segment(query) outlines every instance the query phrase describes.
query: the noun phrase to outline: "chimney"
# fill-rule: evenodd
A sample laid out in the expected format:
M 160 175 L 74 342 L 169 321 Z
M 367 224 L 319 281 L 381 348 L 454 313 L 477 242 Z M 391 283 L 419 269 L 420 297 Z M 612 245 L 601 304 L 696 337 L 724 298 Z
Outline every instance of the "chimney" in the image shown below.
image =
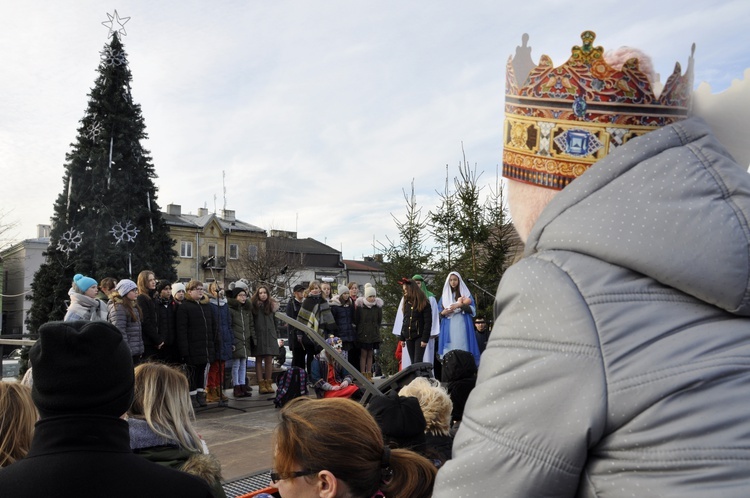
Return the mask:
M 172 204 L 168 204 L 167 207 L 167 213 L 168 215 L 181 216 L 181 205 Z
M 50 237 L 51 227 L 50 225 L 41 224 L 37 224 L 37 237 L 40 238 L 48 238 Z
M 231 222 L 235 221 L 235 211 L 233 210 L 222 210 L 221 213 L 221 217 L 224 221 L 228 221 Z
M 198 208 L 197 216 L 200 217 L 202 217 L 208 215 L 208 209 L 204 207 L 200 208 Z

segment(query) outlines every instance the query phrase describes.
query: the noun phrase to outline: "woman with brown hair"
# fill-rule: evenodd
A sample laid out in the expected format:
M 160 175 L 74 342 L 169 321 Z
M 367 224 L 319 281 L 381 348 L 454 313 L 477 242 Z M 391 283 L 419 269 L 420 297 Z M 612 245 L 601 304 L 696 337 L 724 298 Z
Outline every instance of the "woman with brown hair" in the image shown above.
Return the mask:
M 432 324 L 432 307 L 427 297 L 421 289 L 419 284 L 411 279 L 405 278 L 400 281 L 404 293 L 403 308 L 403 319 L 400 340 L 404 342 L 410 357 L 415 364 L 423 361 L 424 353 L 430 339 Z
M 281 420 L 275 431 L 274 470 L 271 477 L 282 498 L 301 496 L 317 496 L 363 498 L 379 497 L 396 498 L 426 498 L 431 496 L 437 468 L 427 459 L 410 450 L 388 448 L 384 443 L 380 428 L 366 409 L 356 402 L 341 398 L 315 399 L 300 397 L 289 402 L 281 411 Z
M 279 353 L 278 338 L 274 314 L 279 308 L 279 303 L 271 297 L 268 287 L 261 285 L 256 290 L 251 298 L 251 307 L 253 316 L 255 333 L 255 347 L 252 352 L 256 360 L 255 364 L 257 380 L 260 394 L 273 394 L 274 390 L 272 385 L 273 359 Z
M 164 345 L 164 341 L 158 330 L 158 321 L 156 309 L 156 301 L 159 297 L 156 293 L 156 287 L 157 281 L 154 273 L 149 270 L 142 270 L 137 277 L 137 282 L 138 292 L 137 301 L 142 313 L 142 334 L 144 345 L 144 361 L 159 356 L 160 350 Z
M 0 433 L 0 468 L 5 467 L 26 456 L 30 447 L 35 424 L 38 418 L 37 410 L 32 400 L 30 387 L 16 382 L 0 382 Z

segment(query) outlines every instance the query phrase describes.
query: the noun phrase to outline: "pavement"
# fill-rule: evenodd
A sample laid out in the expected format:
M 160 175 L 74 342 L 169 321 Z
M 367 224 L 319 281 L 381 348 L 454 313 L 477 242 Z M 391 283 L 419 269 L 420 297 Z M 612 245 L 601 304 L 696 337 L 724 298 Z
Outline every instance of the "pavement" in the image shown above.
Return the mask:
M 271 469 L 273 462 L 273 446 L 272 435 L 277 424 L 279 411 L 273 404 L 274 394 L 258 395 L 258 385 L 252 385 L 253 397 L 234 399 L 231 395 L 233 390 L 229 389 L 224 391 L 229 398 L 229 407 L 218 407 L 216 403 L 211 404 L 196 411 L 196 430 L 207 443 L 210 453 L 216 456 L 221 463 L 224 481 L 229 481 Z
M 247 385 L 252 389 L 253 397 L 233 399 L 231 388 L 224 391 L 229 400 L 229 407 L 218 407 L 218 403 L 211 403 L 207 407 L 196 410 L 196 420 L 195 427 L 208 446 L 209 452 L 217 457 L 222 465 L 223 482 L 236 481 L 255 481 L 260 476 L 265 482 L 268 471 L 273 467 L 273 432 L 279 421 L 279 410 L 273 404 L 274 394 L 259 395 L 258 386 L 251 382 Z M 375 378 L 372 383 L 378 392 L 393 388 L 397 389 L 409 382 L 416 376 L 431 376 L 432 365 L 425 363 L 419 363 L 389 378 Z M 224 485 L 227 496 L 239 496 L 242 492 L 230 493 Z M 314 390 L 310 388 L 308 396 L 315 398 Z M 263 482 L 261 487 L 271 483 Z M 249 489 L 261 489 L 257 486 Z

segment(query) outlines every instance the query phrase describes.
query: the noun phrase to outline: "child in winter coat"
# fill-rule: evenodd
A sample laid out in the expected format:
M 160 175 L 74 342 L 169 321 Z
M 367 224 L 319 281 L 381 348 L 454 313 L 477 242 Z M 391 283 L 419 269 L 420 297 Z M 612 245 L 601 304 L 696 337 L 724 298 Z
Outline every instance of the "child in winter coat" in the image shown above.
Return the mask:
M 382 315 L 383 300 L 377 297 L 375 287 L 368 283 L 365 287 L 364 296 L 357 299 L 355 310 L 355 322 L 358 338 L 358 345 L 360 349 L 360 371 L 370 380 L 372 380 L 372 369 L 374 349 L 378 348 L 381 341 L 380 330 L 383 314 Z
M 214 321 L 217 328 L 219 347 L 217 351 L 216 360 L 210 365 L 207 383 L 207 402 L 219 402 L 219 406 L 227 406 L 228 398 L 223 391 L 225 369 L 232 369 L 235 362 L 233 355 L 234 334 L 232 328 L 232 320 L 227 301 L 224 296 L 224 292 L 216 281 L 209 284 L 209 301 Z
M 232 291 L 232 296 L 227 298 L 232 319 L 232 329 L 234 336 L 233 349 L 232 353 L 235 361 L 232 365 L 232 375 L 235 398 L 249 397 L 253 395 L 247 384 L 247 359 L 252 349 L 255 335 L 254 320 L 252 314 L 252 309 L 248 294 L 249 288 L 243 281 L 236 282 Z
M 187 365 L 190 393 L 194 408 L 207 406 L 206 401 L 206 382 L 205 378 L 207 365 L 215 360 L 218 347 L 217 340 L 217 331 L 209 303 L 209 297 L 203 294 L 203 283 L 192 279 L 186 286 L 185 298 L 182 305 L 177 306 L 175 335 L 181 362 Z
M 109 312 L 105 302 L 97 298 L 98 290 L 97 282 L 92 278 L 79 274 L 75 274 L 69 293 L 71 301 L 63 321 L 88 320 L 94 320 L 107 321 Z
M 316 392 L 319 398 L 341 397 L 358 399 L 359 388 L 353 384 L 353 379 L 351 375 L 326 351 L 318 354 L 313 361 L 311 378 Z M 335 349 L 337 353 L 341 354 L 343 346 L 340 338 L 336 337 L 331 337 L 325 340 L 327 344 Z
M 126 279 L 122 279 L 117 284 L 108 304 L 109 312 L 109 320 L 122 333 L 123 337 L 130 349 L 134 365 L 139 364 L 144 352 L 144 345 L 142 337 L 141 322 L 141 312 L 140 308 L 137 304 L 137 286 L 132 280 Z
M 349 288 L 342 285 L 338 287 L 341 291 L 340 294 L 333 296 L 329 302 L 331 312 L 338 328 L 338 334 L 343 344 L 342 356 L 349 360 L 348 352 L 354 348 L 357 338 L 356 329 L 354 323 L 355 305 L 350 296 Z

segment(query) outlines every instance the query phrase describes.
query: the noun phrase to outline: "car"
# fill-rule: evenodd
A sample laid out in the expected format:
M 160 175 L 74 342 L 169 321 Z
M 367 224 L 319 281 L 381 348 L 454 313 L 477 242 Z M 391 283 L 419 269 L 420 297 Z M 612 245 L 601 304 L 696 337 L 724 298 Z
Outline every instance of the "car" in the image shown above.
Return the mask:
M 274 372 L 284 371 L 288 369 L 292 364 L 293 354 L 290 348 L 289 349 L 288 339 L 282 338 L 284 339 L 278 339 L 280 349 L 281 347 L 285 347 L 285 358 L 282 364 L 280 361 L 278 356 L 274 358 Z M 247 358 L 247 369 L 255 369 L 256 358 L 252 356 Z
M 2 364 L 3 380 L 14 380 L 18 377 L 20 370 L 21 349 L 17 348 L 8 355 L 2 358 Z

